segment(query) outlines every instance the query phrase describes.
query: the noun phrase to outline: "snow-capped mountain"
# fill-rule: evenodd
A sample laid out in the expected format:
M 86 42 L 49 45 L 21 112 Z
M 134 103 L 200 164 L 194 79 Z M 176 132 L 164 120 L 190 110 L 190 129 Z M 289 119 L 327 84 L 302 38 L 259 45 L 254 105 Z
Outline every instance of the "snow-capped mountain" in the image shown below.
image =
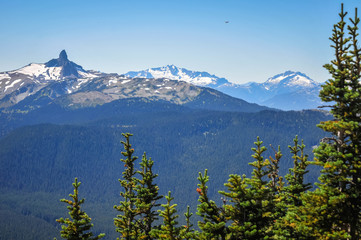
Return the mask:
M 236 111 L 242 111 L 253 112 L 267 109 L 266 107 L 262 107 L 255 104 L 250 104 L 243 100 L 234 98 L 215 90 L 194 85 L 186 81 L 172 80 L 164 76 L 170 76 L 170 73 L 159 75 L 155 78 L 131 78 L 125 75 L 109 74 L 85 70 L 79 65 L 69 60 L 65 51 L 63 50 L 57 59 L 53 59 L 45 63 L 33 63 L 17 70 L 0 73 L 0 109 L 4 112 L 28 112 L 52 104 L 56 104 L 64 108 L 74 109 L 98 106 L 122 99 L 138 98 L 142 98 L 154 101 L 163 101 L 174 104 L 206 109 Z M 211 75 L 204 73 L 200 74 L 193 72 L 193 79 L 209 83 L 213 81 Z M 169 72 L 187 75 L 192 73 L 181 70 L 177 70 L 174 66 L 169 66 Z
M 202 86 L 215 88 L 223 84 L 230 83 L 224 78 L 220 78 L 214 75 L 212 75 L 206 72 L 194 71 L 188 70 L 184 68 L 179 68 L 173 65 L 167 65 L 167 66 L 156 68 L 152 68 L 140 71 L 131 71 L 124 74 L 126 76 L 133 78 L 137 77 L 146 78 L 165 78 L 173 80 L 184 81 L 198 86 Z
M 14 74 L 23 75 L 34 78 L 38 80 L 60 80 L 66 78 L 81 78 L 96 77 L 96 75 L 89 73 L 82 68 L 82 66 L 76 64 L 68 59 L 66 51 L 62 50 L 59 55 L 59 58 L 51 60 L 45 63 L 32 63 L 26 66 L 16 70 L 3 73 L 5 74 L 12 75 Z
M 316 108 L 322 104 L 318 96 L 321 85 L 302 73 L 289 71 L 274 76 L 261 83 L 234 84 L 225 79 L 206 72 L 193 71 L 171 65 L 157 68 L 152 68 L 142 71 L 132 71 L 123 75 L 102 73 L 83 69 L 83 67 L 69 60 L 64 49 L 57 58 L 44 63 L 32 63 L 19 69 L 0 73 L 0 108 L 7 108 L 22 102 L 23 105 L 31 99 L 39 104 L 45 104 L 61 97 L 66 96 L 68 106 L 93 106 L 106 103 L 120 99 L 134 97 L 142 97 L 165 100 L 178 104 L 183 104 L 192 101 L 204 91 L 201 87 L 206 87 L 215 89 L 233 97 L 239 98 L 248 102 L 284 110 L 299 110 Z M 43 99 L 45 95 L 47 100 Z
M 233 84 L 223 84 L 216 89 L 232 96 L 246 100 L 246 101 L 277 108 L 284 110 L 291 110 L 314 109 L 323 104 L 322 103 L 318 96 L 319 92 L 321 88 L 319 83 L 313 80 L 304 73 L 291 71 L 288 71 L 274 76 L 261 83 Z
M 237 84 L 229 82 L 227 79 L 218 77 L 206 72 L 193 71 L 177 67 L 173 65 L 168 65 L 168 66 L 156 68 L 151 68 L 146 70 L 129 72 L 124 75 L 131 77 L 156 78 L 166 78 L 175 80 L 184 81 L 200 86 L 209 87 L 220 91 L 231 96 L 262 105 L 285 110 L 300 110 L 305 109 L 316 108 L 322 103 L 318 97 L 318 93 L 320 89 L 320 84 L 316 82 L 303 73 L 299 72 L 288 71 L 274 76 L 261 83 L 250 82 L 245 84 Z
M 303 73 L 290 71 L 287 71 L 283 73 L 270 78 L 265 82 L 261 85 L 266 89 L 269 90 L 292 89 L 311 88 L 313 88 L 319 85 L 318 83 L 313 80 Z
M 58 91 L 53 97 L 63 94 L 72 92 L 80 84 L 88 80 L 97 77 L 101 73 L 86 71 L 80 66 L 69 60 L 64 49 L 57 59 L 53 59 L 45 63 L 32 63 L 19 69 L 0 73 L 0 108 L 11 106 L 36 93 L 51 84 L 58 83 L 62 83 L 63 87 L 62 91 Z

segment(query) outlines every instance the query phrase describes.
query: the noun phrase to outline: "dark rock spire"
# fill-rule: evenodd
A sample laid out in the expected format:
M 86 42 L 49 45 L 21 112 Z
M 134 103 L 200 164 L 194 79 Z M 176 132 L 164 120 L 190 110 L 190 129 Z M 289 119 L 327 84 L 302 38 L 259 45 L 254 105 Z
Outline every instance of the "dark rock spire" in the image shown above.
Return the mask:
M 63 60 L 68 61 L 68 59 L 67 54 L 65 50 L 62 50 L 59 55 L 59 60 Z
M 85 71 L 81 66 L 74 63 L 69 60 L 67 54 L 65 50 L 62 50 L 59 55 L 59 58 L 50 60 L 46 63 L 45 64 L 46 67 L 62 67 L 61 73 L 61 77 L 80 77 L 79 73 L 77 72 L 80 71 L 85 72 Z

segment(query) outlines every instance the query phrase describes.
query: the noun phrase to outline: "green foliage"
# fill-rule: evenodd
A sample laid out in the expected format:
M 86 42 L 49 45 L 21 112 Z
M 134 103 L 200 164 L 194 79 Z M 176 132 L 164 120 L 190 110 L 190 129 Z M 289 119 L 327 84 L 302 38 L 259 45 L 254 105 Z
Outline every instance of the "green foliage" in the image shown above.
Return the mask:
M 361 69 L 360 61 L 361 63 L 360 51 L 357 40 L 359 19 L 356 8 L 354 20 L 350 18 L 351 25 L 347 25 L 345 18 L 347 14 L 343 9 L 341 4 L 340 21 L 334 25 L 332 37 L 330 39 L 334 44 L 330 46 L 335 49 L 335 59 L 331 63 L 324 66 L 332 76 L 324 85 L 320 95 L 323 101 L 335 103 L 331 108 L 331 112 L 336 119 L 323 122 L 318 126 L 325 131 L 330 132 L 333 136 L 328 138 L 324 138 L 322 143 L 315 151 L 316 158 L 315 163 L 323 167 L 319 181 L 319 190 L 311 195 L 310 200 L 317 201 L 319 207 L 323 209 L 322 216 L 315 216 L 318 220 L 317 224 L 318 234 L 323 237 L 342 239 L 359 239 L 361 236 L 361 220 L 360 216 L 361 208 L 361 118 L 361 99 L 360 95 L 361 89 L 360 77 Z M 346 25 L 349 32 L 346 36 Z
M 160 227 L 159 229 L 154 229 L 151 231 L 151 235 L 156 239 L 172 240 L 176 240 L 181 239 L 180 234 L 181 229 L 177 225 L 178 223 L 176 219 L 180 216 L 178 215 L 177 214 L 177 209 L 176 211 L 177 204 L 171 204 L 171 201 L 175 198 L 171 197 L 171 192 L 167 192 L 169 193 L 165 197 L 168 203 L 160 205 L 165 209 L 163 210 L 159 210 L 159 216 L 163 218 L 163 223 Z
M 151 159 L 147 159 L 146 154 L 144 153 L 140 164 L 141 170 L 137 172 L 141 177 L 136 187 L 137 197 L 136 205 L 140 214 L 140 218 L 138 222 L 140 230 L 140 239 L 151 239 L 150 233 L 153 227 L 153 223 L 158 219 L 158 214 L 154 209 L 161 205 L 156 202 L 163 197 L 158 195 L 159 187 L 154 183 L 154 179 L 159 175 L 153 173 L 152 168 L 154 163 Z
M 137 186 L 138 182 L 135 176 L 136 173 L 134 163 L 137 157 L 133 157 L 134 150 L 130 143 L 129 138 L 133 135 L 128 133 L 123 135 L 126 140 L 121 142 L 124 146 L 125 151 L 121 154 L 126 158 L 121 160 L 124 164 L 125 169 L 123 173 L 123 178 L 118 180 L 120 183 L 124 190 L 119 194 L 124 200 L 120 202 L 120 205 L 113 207 L 121 213 L 114 219 L 114 223 L 116 227 L 116 231 L 121 234 L 121 239 L 125 239 L 127 240 L 134 239 L 138 239 L 140 232 L 136 218 L 139 214 L 139 210 L 136 205 L 137 200 L 136 191 Z
M 97 236 L 93 236 L 93 233 L 90 231 L 93 226 L 91 223 L 91 218 L 81 209 L 81 205 L 86 200 L 82 199 L 79 200 L 78 195 L 78 189 L 81 183 L 75 178 L 73 185 L 74 189 L 74 193 L 69 195 L 73 200 L 61 199 L 61 202 L 64 202 L 68 204 L 67 209 L 68 207 L 70 218 L 61 218 L 56 221 L 62 224 L 61 237 L 65 239 L 72 240 L 94 240 L 99 239 L 105 236 L 105 234 L 100 234 Z
M 262 155 L 266 150 L 258 136 L 256 143 L 255 141 L 256 148 L 251 149 L 255 152 L 252 156 L 256 161 L 249 163 L 253 168 L 252 177 L 250 178 L 243 177 L 236 175 L 230 175 L 230 178 L 225 186 L 227 187 L 229 192 L 219 192 L 228 198 L 230 198 L 231 205 L 225 205 L 227 219 L 232 220 L 229 229 L 231 239 L 268 239 L 272 236 L 269 230 L 273 217 L 275 208 L 273 199 L 274 195 L 273 191 L 276 187 L 275 183 L 277 178 L 277 164 L 271 166 L 269 159 L 264 159 Z M 265 180 L 267 176 L 273 179 L 269 182 Z
M 123 135 L 127 141 L 120 142 L 123 144 L 125 151 L 121 153 L 127 158 L 121 160 L 124 164 L 125 169 L 123 173 L 123 178 L 118 180 L 125 191 L 120 193 L 123 200 L 119 205 L 114 207 L 117 211 L 122 212 L 114 220 L 117 232 L 121 233 L 121 239 L 143 239 L 147 240 L 152 239 L 151 234 L 154 222 L 158 219 L 158 215 L 154 209 L 161 205 L 156 202 L 163 197 L 158 194 L 159 188 L 154 182 L 154 180 L 158 175 L 153 173 L 152 169 L 154 162 L 146 157 L 144 152 L 140 166 L 140 170 L 135 170 L 135 162 L 138 158 L 133 156 L 134 150 L 129 140 L 132 134 L 127 133 Z
M 185 223 L 186 223 L 183 227 L 185 228 L 181 229 L 180 234 L 181 238 L 184 239 L 188 240 L 191 239 L 198 239 L 199 233 L 200 232 L 196 232 L 193 228 L 192 229 L 193 225 L 191 221 L 191 218 L 193 214 L 191 213 L 190 212 L 190 208 L 191 207 L 187 206 L 187 210 L 185 214 L 184 212 L 185 219 Z
M 225 212 L 222 207 L 218 207 L 215 201 L 209 199 L 208 194 L 208 186 L 206 185 L 209 180 L 209 176 L 207 174 L 207 169 L 206 169 L 203 176 L 200 172 L 198 179 L 200 183 L 198 185 L 197 191 L 199 195 L 197 210 L 197 214 L 203 219 L 197 223 L 202 232 L 203 236 L 207 239 L 225 239 L 227 232 Z
M 287 185 L 281 187 L 281 190 L 277 196 L 276 205 L 279 213 L 275 219 L 273 230 L 276 239 L 301 239 L 305 237 L 301 230 L 300 226 L 303 221 L 300 221 L 299 216 L 302 216 L 299 209 L 303 207 L 302 195 L 311 188 L 311 184 L 304 182 L 304 175 L 309 172 L 305 168 L 310 164 L 307 160 L 309 156 L 304 154 L 305 146 L 302 139 L 300 146 L 299 143 L 298 136 L 296 136 L 294 140 L 294 145 L 289 147 L 292 154 L 294 166 L 288 170 L 290 171 L 285 177 Z
M 249 164 L 254 167 L 251 179 L 246 179 L 246 182 L 249 186 L 248 193 L 249 197 L 248 214 L 249 217 L 245 223 L 245 225 L 250 225 L 252 229 L 245 232 L 246 238 L 263 239 L 268 239 L 269 235 L 267 231 L 270 225 L 272 218 L 272 212 L 274 208 L 273 198 L 273 194 L 272 190 L 265 179 L 271 172 L 270 163 L 269 159 L 263 159 L 265 158 L 261 155 L 266 151 L 266 147 L 262 146 L 262 142 L 258 137 L 255 143 L 256 147 L 251 149 L 255 152 L 252 156 L 255 160 L 255 161 Z

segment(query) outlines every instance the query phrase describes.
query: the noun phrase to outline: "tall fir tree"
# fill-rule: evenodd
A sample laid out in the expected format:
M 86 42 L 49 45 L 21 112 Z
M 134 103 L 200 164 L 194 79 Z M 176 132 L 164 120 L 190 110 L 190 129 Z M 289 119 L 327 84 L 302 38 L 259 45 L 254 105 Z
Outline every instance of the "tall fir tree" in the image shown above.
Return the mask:
M 287 211 L 285 202 L 286 198 L 284 192 L 284 185 L 285 185 L 283 176 L 279 176 L 279 167 L 280 161 L 283 155 L 280 149 L 280 146 L 278 146 L 278 150 L 276 150 L 271 146 L 274 152 L 274 157 L 270 156 L 269 159 L 270 164 L 268 166 L 269 171 L 268 176 L 269 180 L 269 187 L 273 196 L 272 204 L 273 210 L 272 208 L 271 223 L 272 223 L 267 231 L 269 236 L 275 237 L 278 230 L 276 224 L 278 220 L 284 217 Z
M 198 179 L 200 183 L 198 185 L 197 191 L 199 195 L 197 210 L 197 214 L 203 219 L 200 221 L 198 221 L 198 226 L 202 232 L 202 237 L 206 239 L 218 239 L 225 240 L 227 235 L 228 230 L 226 226 L 226 220 L 225 211 L 223 207 L 219 207 L 214 201 L 209 199 L 207 182 L 209 181 L 209 177 L 207 173 L 207 168 L 202 176 L 200 172 Z
M 81 209 L 81 205 L 84 203 L 85 199 L 79 199 L 78 193 L 78 189 L 81 183 L 76 177 L 73 184 L 74 190 L 73 194 L 68 194 L 73 200 L 61 199 L 61 202 L 67 203 L 69 205 L 67 207 L 69 211 L 70 219 L 68 218 L 64 219 L 64 218 L 57 219 L 56 221 L 62 224 L 61 237 L 65 239 L 72 240 L 93 240 L 100 239 L 106 235 L 102 233 L 97 236 L 93 236 L 94 234 L 90 231 L 93 226 L 91 222 L 91 218 Z
M 265 151 L 267 150 L 266 147 L 262 146 L 263 142 L 257 136 L 257 140 L 254 144 L 257 146 L 251 149 L 255 152 L 252 156 L 255 160 L 249 164 L 254 168 L 250 179 L 246 179 L 246 182 L 249 186 L 248 192 L 249 196 L 249 206 L 247 206 L 249 210 L 249 215 L 248 222 L 251 226 L 251 229 L 246 232 L 246 238 L 255 239 L 268 239 L 272 234 L 268 231 L 272 222 L 273 217 L 274 205 L 274 193 L 270 187 L 267 177 L 271 172 L 270 161 L 262 156 Z
M 154 180 L 158 175 L 153 173 L 152 168 L 154 163 L 149 157 L 149 160 L 144 152 L 140 165 L 141 166 L 141 170 L 136 172 L 141 176 L 136 187 L 137 197 L 136 205 L 139 210 L 140 215 L 139 216 L 138 225 L 140 229 L 140 239 L 150 240 L 151 239 L 150 233 L 153 228 L 153 224 L 158 218 L 158 214 L 155 209 L 161 205 L 157 201 L 164 197 L 158 194 L 159 188 L 154 182 Z
M 251 200 L 249 195 L 248 186 L 245 175 L 241 176 L 236 174 L 230 174 L 228 181 L 225 185 L 228 191 L 220 191 L 220 194 L 224 195 L 227 204 L 224 206 L 226 218 L 229 222 L 227 238 L 234 239 L 244 239 L 249 231 L 252 230 L 252 224 L 248 222 L 250 214 L 248 207 Z
M 361 239 L 361 233 L 360 217 L 361 207 L 361 93 L 360 74 L 361 70 L 360 61 L 361 63 L 360 51 L 357 40 L 358 34 L 358 25 L 360 21 L 357 15 L 357 9 L 356 7 L 354 19 L 350 19 L 351 25 L 346 24 L 346 13 L 341 4 L 340 21 L 334 25 L 332 37 L 330 39 L 333 44 L 331 45 L 335 52 L 335 59 L 331 63 L 324 66 L 332 76 L 323 86 L 320 96 L 323 101 L 332 103 L 331 108 L 331 112 L 335 119 L 323 122 L 318 126 L 333 136 L 324 138 L 320 145 L 315 151 L 315 162 L 323 168 L 320 178 L 319 188 L 308 200 L 317 199 L 319 207 L 322 211 L 322 216 L 317 216 L 317 234 L 322 238 L 345 239 Z M 348 30 L 348 36 L 346 32 L 346 26 Z
M 301 223 L 303 220 L 299 217 L 303 214 L 300 214 L 300 210 L 303 206 L 303 202 L 302 197 L 305 192 L 311 188 L 311 183 L 304 183 L 304 178 L 308 171 L 306 169 L 309 164 L 308 157 L 304 152 L 305 145 L 304 145 L 302 140 L 300 146 L 299 142 L 297 135 L 294 140 L 294 146 L 288 146 L 292 154 L 293 162 L 293 168 L 289 168 L 289 173 L 285 177 L 287 185 L 283 187 L 280 195 L 281 199 L 280 204 L 278 204 L 278 208 L 283 210 L 281 216 L 275 220 L 274 227 L 273 227 L 276 239 L 303 239 L 305 236 L 301 230 Z
M 168 203 L 160 205 L 165 209 L 163 210 L 158 210 L 159 214 L 159 216 L 163 218 L 163 223 L 160 227 L 159 229 L 152 229 L 151 234 L 151 236 L 155 238 L 155 239 L 168 240 L 178 240 L 182 239 L 180 235 L 181 228 L 178 225 L 177 219 L 179 216 L 176 209 L 177 205 L 178 204 L 171 204 L 172 200 L 174 200 L 175 199 L 171 196 L 171 192 L 169 191 L 167 196 L 165 196 L 167 202 Z
M 124 164 L 125 169 L 123 173 L 123 178 L 118 180 L 120 183 L 124 190 L 120 194 L 123 199 L 120 203 L 121 204 L 113 207 L 121 213 L 114 219 L 114 223 L 116 227 L 116 231 L 121 234 L 120 239 L 130 240 L 134 239 L 138 239 L 140 233 L 140 229 L 136 218 L 139 214 L 139 210 L 136 205 L 137 201 L 136 190 L 138 183 L 138 181 L 135 176 L 136 173 L 135 168 L 135 162 L 138 158 L 133 156 L 134 150 L 131 145 L 129 139 L 133 134 L 125 133 L 127 134 L 122 134 L 126 140 L 121 142 L 123 144 L 125 151 L 121 154 L 126 158 L 121 160 Z
M 290 169 L 288 174 L 285 177 L 288 183 L 288 187 L 285 187 L 285 191 L 288 196 L 288 200 L 291 205 L 296 207 L 302 205 L 301 194 L 312 188 L 311 183 L 305 183 L 304 180 L 305 174 L 309 173 L 306 169 L 309 164 L 308 157 L 304 152 L 305 146 L 302 139 L 300 146 L 299 141 L 297 135 L 294 140 L 294 145 L 289 147 L 292 154 L 293 162 L 293 168 Z
M 278 175 L 278 162 L 281 156 L 280 150 L 278 151 L 272 165 L 268 159 L 264 159 L 262 156 L 266 149 L 258 137 L 255 143 L 256 147 L 251 149 L 255 152 L 252 156 L 256 161 L 249 163 L 253 168 L 252 177 L 247 179 L 245 175 L 241 176 L 232 174 L 225 185 L 229 192 L 221 191 L 219 192 L 228 199 L 231 204 L 226 204 L 224 208 L 225 210 L 226 219 L 230 221 L 228 228 L 228 234 L 227 239 L 268 239 L 272 237 L 272 231 L 271 229 L 273 220 L 276 213 L 275 201 L 274 200 L 280 179 Z M 272 180 L 267 181 L 268 177 Z
M 185 224 L 183 229 L 181 229 L 180 234 L 181 238 L 184 239 L 188 240 L 193 239 L 199 239 L 199 232 L 194 230 L 193 227 L 193 225 L 191 221 L 191 218 L 193 214 L 190 212 L 190 208 L 191 207 L 187 206 L 187 210 L 185 214 L 184 212 L 185 220 Z

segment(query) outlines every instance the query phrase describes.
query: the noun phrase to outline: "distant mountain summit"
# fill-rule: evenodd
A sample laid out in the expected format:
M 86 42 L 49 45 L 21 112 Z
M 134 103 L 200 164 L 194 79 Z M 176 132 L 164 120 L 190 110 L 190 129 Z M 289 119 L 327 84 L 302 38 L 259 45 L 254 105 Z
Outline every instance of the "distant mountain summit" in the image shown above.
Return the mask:
M 166 78 L 174 80 L 189 82 L 198 86 L 209 87 L 220 91 L 231 96 L 242 99 L 246 101 L 274 108 L 285 110 L 291 110 L 314 109 L 322 104 L 318 96 L 320 88 L 320 84 L 313 80 L 305 74 L 300 72 L 288 71 L 274 76 L 261 83 L 250 82 L 245 84 L 237 84 L 229 82 L 227 79 L 218 77 L 207 72 L 193 71 L 171 65 L 155 68 L 138 71 L 133 71 L 125 73 L 126 76 L 133 78 Z
M 307 76 L 307 75 L 300 72 L 286 71 L 286 72 L 274 76 L 268 79 L 267 80 L 266 82 L 262 84 L 265 88 L 269 90 L 279 88 L 281 87 L 286 88 L 312 88 L 318 86 L 318 83 L 313 80 Z
M 261 83 L 233 84 L 225 84 L 217 88 L 219 90 L 232 96 L 246 100 L 246 101 L 255 103 L 284 110 L 291 110 L 314 109 L 322 105 L 322 102 L 318 96 L 321 87 L 319 83 L 313 80 L 304 73 L 291 71 L 286 71 L 286 72 L 279 74 L 267 79 L 265 82 Z
M 50 85 L 57 86 L 51 89 L 48 93 L 53 99 L 61 95 L 67 94 L 72 92 L 79 82 L 83 82 L 89 79 L 99 76 L 100 73 L 85 70 L 80 66 L 69 60 L 66 51 L 62 50 L 59 55 L 59 58 L 51 60 L 45 63 L 31 63 L 19 69 L 0 73 L 0 108 L 4 108 L 12 106 L 31 96 L 32 96 Z
M 82 76 L 79 72 L 86 73 L 86 72 L 82 67 L 82 66 L 75 64 L 75 63 L 68 60 L 67 54 L 65 50 L 62 50 L 59 55 L 59 58 L 50 60 L 46 64 L 45 62 L 45 67 L 49 68 L 54 67 L 60 67 L 61 69 L 60 73 L 59 78 L 69 77 L 78 78 Z
M 194 71 L 188 70 L 184 68 L 180 68 L 174 65 L 168 65 L 162 67 L 154 68 L 138 71 L 131 71 L 124 74 L 126 76 L 133 78 L 137 77 L 148 78 L 165 78 L 173 80 L 183 81 L 199 86 L 210 87 L 215 88 L 224 84 L 229 83 L 225 78 L 220 78 L 214 75 L 212 75 L 206 72 Z

